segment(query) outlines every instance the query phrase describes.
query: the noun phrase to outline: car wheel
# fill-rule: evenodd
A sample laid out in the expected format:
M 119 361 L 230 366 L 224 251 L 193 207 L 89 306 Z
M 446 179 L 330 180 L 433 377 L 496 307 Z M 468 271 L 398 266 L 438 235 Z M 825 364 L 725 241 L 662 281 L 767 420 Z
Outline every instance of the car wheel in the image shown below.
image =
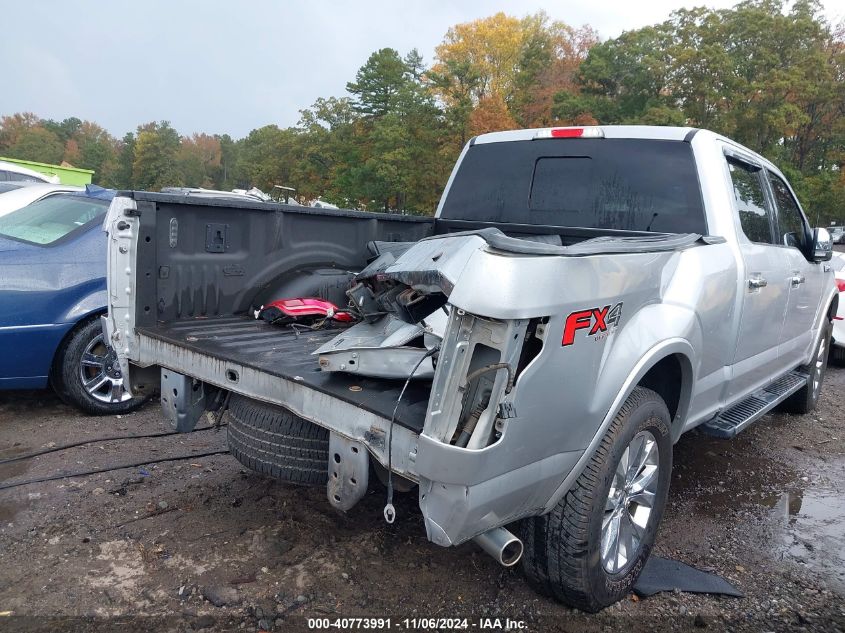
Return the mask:
M 329 431 L 306 420 L 281 407 L 254 400 L 232 393 L 229 404 L 228 443 L 231 454 L 243 465 L 254 471 L 281 481 L 303 485 L 326 485 L 328 478 Z
M 124 382 L 114 351 L 106 342 L 99 317 L 80 324 L 70 335 L 57 353 L 53 368 L 51 379 L 54 388 L 63 400 L 87 413 L 95 415 L 121 414 L 131 412 L 143 404 L 150 396 L 133 397 L 124 387 Z
M 529 583 L 542 592 L 583 611 L 596 612 L 618 601 L 630 592 L 651 552 L 667 499 L 672 465 L 672 444 L 670 434 L 670 414 L 662 398 L 652 390 L 637 386 L 613 421 L 597 450 L 572 488 L 548 514 L 522 520 L 522 535 L 525 548 L 523 566 Z
M 831 345 L 832 323 L 826 322 L 812 361 L 800 369 L 808 374 L 807 384 L 783 402 L 780 409 L 787 412 L 797 414 L 803 414 L 813 411 L 816 406 L 826 372 Z

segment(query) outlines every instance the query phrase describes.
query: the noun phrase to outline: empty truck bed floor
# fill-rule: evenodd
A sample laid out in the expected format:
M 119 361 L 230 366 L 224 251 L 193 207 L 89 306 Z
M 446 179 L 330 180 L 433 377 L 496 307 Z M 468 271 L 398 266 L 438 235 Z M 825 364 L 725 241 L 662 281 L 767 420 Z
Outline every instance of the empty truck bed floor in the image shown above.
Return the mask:
M 139 334 L 160 340 L 223 361 L 228 361 L 259 370 L 286 380 L 293 380 L 390 420 L 404 381 L 368 378 L 347 374 L 324 372 L 319 369 L 317 357 L 311 353 L 338 333 L 339 328 L 295 333 L 291 328 L 275 326 L 249 317 L 230 316 L 194 319 L 159 324 L 154 328 L 138 328 Z M 413 381 L 407 389 L 397 412 L 396 423 L 418 433 L 422 431 L 431 385 L 430 381 Z

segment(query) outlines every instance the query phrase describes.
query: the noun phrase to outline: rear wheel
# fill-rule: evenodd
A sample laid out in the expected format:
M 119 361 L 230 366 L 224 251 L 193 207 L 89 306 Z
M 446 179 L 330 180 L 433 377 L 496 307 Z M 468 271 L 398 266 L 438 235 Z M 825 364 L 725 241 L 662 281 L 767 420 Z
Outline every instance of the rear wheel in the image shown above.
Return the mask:
M 123 414 L 135 410 L 147 400 L 148 396 L 133 397 L 124 387 L 124 381 L 115 353 L 106 342 L 99 318 L 82 323 L 72 332 L 58 352 L 54 364 L 51 379 L 54 388 L 63 400 L 87 413 L 96 415 Z
M 329 432 L 281 407 L 250 399 L 233 393 L 230 398 L 229 409 L 228 440 L 230 451 L 237 460 L 249 469 L 282 481 L 305 485 L 326 485 L 328 477 Z
M 522 534 L 525 551 L 523 565 L 529 583 L 542 592 L 570 606 L 589 612 L 596 612 L 623 598 L 632 588 L 650 554 L 666 502 L 671 474 L 672 448 L 669 430 L 670 415 L 662 398 L 652 390 L 637 386 L 631 394 L 614 420 L 592 458 L 571 489 L 549 514 L 523 520 Z

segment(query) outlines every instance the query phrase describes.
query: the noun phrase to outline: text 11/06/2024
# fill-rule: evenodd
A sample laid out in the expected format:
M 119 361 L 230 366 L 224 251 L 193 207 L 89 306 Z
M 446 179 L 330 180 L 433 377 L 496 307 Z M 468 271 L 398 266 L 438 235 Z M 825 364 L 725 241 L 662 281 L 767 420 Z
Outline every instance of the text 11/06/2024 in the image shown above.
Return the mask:
M 307 618 L 307 624 L 309 630 L 339 630 L 343 631 L 360 630 L 411 630 L 431 631 L 438 630 L 484 630 L 523 631 L 528 629 L 524 621 L 507 618 L 486 617 L 475 620 L 467 618 L 404 618 L 400 619 L 361 617 L 351 617 L 349 618 Z

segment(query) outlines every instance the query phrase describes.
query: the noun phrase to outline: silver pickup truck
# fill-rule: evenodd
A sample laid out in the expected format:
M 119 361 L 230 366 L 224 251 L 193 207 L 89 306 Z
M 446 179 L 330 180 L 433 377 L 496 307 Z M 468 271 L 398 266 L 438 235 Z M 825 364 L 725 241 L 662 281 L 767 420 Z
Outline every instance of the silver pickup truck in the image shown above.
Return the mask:
M 344 511 L 356 504 L 376 478 L 388 485 L 385 518 L 393 521 L 392 491 L 417 491 L 427 537 L 441 547 L 473 540 L 507 566 L 521 560 L 527 578 L 537 589 L 581 610 L 597 611 L 629 593 L 651 550 L 670 486 L 673 443 L 695 426 L 728 439 L 778 405 L 797 414 L 813 410 L 822 384 L 838 297 L 828 263 L 833 245 L 825 228 L 812 229 L 785 177 L 772 163 L 732 141 L 708 131 L 685 128 L 604 126 L 510 131 L 479 136 L 466 145 L 451 175 L 434 218 L 307 208 L 228 199 L 134 192 L 118 194 L 109 211 L 109 311 L 104 323 L 126 385 L 137 393 L 160 387 L 162 407 L 176 429 L 190 431 L 204 410 L 228 411 L 230 452 L 247 467 L 284 481 L 326 485 L 329 503 Z M 321 298 L 339 307 L 304 325 L 298 318 L 264 319 L 267 304 L 286 298 Z

